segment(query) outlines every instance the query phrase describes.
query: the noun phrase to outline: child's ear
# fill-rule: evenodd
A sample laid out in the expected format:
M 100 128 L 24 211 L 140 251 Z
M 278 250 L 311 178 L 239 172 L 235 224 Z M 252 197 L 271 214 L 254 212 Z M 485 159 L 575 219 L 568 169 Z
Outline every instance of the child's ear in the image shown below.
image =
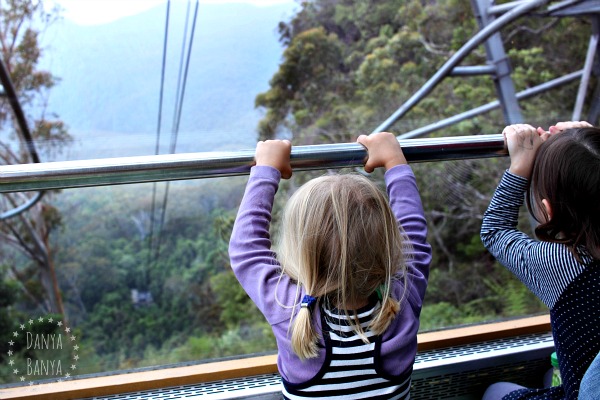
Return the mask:
M 552 208 L 548 200 L 546 199 L 542 199 L 542 203 L 545 209 L 546 213 L 546 214 L 548 217 L 548 221 L 552 219 L 553 214 L 552 212 Z

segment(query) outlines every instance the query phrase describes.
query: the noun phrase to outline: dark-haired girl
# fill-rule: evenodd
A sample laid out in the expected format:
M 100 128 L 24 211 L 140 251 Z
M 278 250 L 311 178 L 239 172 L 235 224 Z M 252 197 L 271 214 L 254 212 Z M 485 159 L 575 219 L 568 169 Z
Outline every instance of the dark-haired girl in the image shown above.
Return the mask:
M 501 399 L 577 399 L 582 378 L 600 348 L 600 130 L 585 122 L 563 122 L 551 127 L 548 131 L 525 124 L 510 125 L 503 131 L 511 160 L 509 169 L 504 175 L 483 218 L 481 237 L 486 248 L 548 306 L 562 380 L 562 386 L 536 389 L 525 388 L 511 383 L 497 383 L 489 387 L 484 396 L 484 400 Z M 518 216 L 525 192 L 529 211 L 539 224 L 535 230 L 536 240 L 517 230 Z

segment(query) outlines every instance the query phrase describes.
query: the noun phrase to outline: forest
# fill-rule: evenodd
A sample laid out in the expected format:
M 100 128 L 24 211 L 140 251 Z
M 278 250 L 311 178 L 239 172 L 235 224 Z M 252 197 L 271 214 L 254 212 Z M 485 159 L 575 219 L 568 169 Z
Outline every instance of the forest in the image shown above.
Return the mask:
M 8 360 L 8 335 L 31 316 L 67 320 L 78 338 L 80 362 L 76 375 L 205 360 L 276 351 L 270 328 L 238 284 L 230 269 L 226 246 L 244 187 L 245 177 L 173 183 L 171 212 L 160 228 L 160 240 L 150 232 L 154 222 L 148 212 L 152 184 L 62 190 L 48 194 L 27 212 L 2 222 L 0 230 L 0 384 L 15 383 Z M 297 14 L 277 27 L 284 49 L 278 71 L 271 78 L 268 91 L 256 94 L 255 104 L 265 115 L 255 129 L 257 140 L 288 137 L 295 145 L 350 142 L 374 129 L 428 80 L 479 29 L 469 2 L 457 0 L 313 0 L 299 2 Z M 434 255 L 421 325 L 422 331 L 543 313 L 547 309 L 489 255 L 478 239 L 482 215 L 509 160 L 503 158 L 413 164 L 426 212 Z M 12 0 L 1 3 L 0 28 L 3 58 L 29 117 L 33 136 L 45 152 L 61 151 L 72 140 L 60 117 L 39 109 L 44 95 L 60 78 L 38 69 L 39 49 L 36 30 L 27 22 L 40 17 L 40 2 L 33 0 Z M 582 68 L 592 24 L 585 19 L 525 17 L 514 22 L 501 31 L 517 92 Z M 398 135 L 496 100 L 495 86 L 489 76 L 448 78 L 390 129 Z M 577 92 L 576 82 L 519 103 L 526 123 L 545 127 L 570 117 Z M 30 162 L 13 124 L 8 103 L 0 98 L 0 121 L 3 133 L 0 155 L 4 164 Z M 500 133 L 506 123 L 499 109 L 431 134 L 443 136 Z M 272 234 L 277 235 L 279 213 L 287 197 L 307 179 L 330 171 L 299 172 L 281 186 L 276 199 Z M 11 347 L 17 359 L 36 358 L 35 350 L 23 344 Z M 466 58 L 462 65 L 486 64 L 483 45 Z M 32 193 L 3 195 L 4 210 L 19 204 Z M 53 334 L 44 326 L 37 326 L 38 333 Z M 382 185 L 381 173 L 371 177 Z M 52 19 L 52 14 L 41 13 L 41 19 Z M 523 213 L 523 225 L 531 224 Z

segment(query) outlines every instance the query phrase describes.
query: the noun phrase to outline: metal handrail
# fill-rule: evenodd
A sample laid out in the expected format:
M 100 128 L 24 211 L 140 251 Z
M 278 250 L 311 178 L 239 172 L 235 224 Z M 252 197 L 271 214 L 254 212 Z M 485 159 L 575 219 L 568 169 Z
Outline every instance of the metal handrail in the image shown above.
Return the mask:
M 123 184 L 243 175 L 248 174 L 254 162 L 254 149 L 229 152 L 208 152 L 129 157 L 27 164 L 8 165 L 0 167 L 0 193 Z M 480 135 L 399 140 L 408 162 L 419 162 L 494 157 L 506 155 L 503 136 L 499 134 L 493 135 Z M 362 166 L 367 157 L 367 151 L 358 143 L 293 146 L 291 154 L 291 165 L 294 170 L 307 170 L 352 167 Z

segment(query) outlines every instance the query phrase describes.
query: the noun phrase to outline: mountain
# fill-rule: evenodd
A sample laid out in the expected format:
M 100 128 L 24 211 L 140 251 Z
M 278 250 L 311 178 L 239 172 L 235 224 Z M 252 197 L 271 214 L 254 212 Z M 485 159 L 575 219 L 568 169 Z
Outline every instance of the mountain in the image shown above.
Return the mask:
M 82 159 L 155 154 L 166 10 L 166 4 L 142 13 L 97 26 L 81 26 L 64 19 L 55 23 L 43 34 L 44 56 L 42 65 L 61 80 L 49 93 L 48 111 L 55 113 L 67 124 L 76 141 L 61 158 Z M 278 41 L 277 24 L 290 19 L 295 4 L 261 7 L 245 4 L 223 3 L 219 4 L 199 4 L 176 148 L 177 153 L 222 150 L 237 150 L 254 146 L 260 111 L 254 108 L 254 99 L 257 94 L 268 89 L 268 82 L 278 67 L 283 49 Z M 171 2 L 160 136 L 160 154 L 168 153 L 172 134 L 178 81 L 182 56 L 182 47 L 187 54 L 195 2 L 191 2 L 186 43 L 184 39 L 187 2 Z

